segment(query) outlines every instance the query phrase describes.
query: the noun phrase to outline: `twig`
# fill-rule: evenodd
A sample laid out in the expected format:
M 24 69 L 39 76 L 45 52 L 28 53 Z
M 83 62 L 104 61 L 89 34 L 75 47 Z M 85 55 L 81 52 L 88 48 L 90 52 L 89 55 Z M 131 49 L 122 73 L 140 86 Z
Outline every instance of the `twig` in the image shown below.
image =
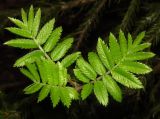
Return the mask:
M 81 6 L 95 2 L 97 0 L 76 0 L 72 1 L 65 3 L 64 2 L 61 4 L 60 9 L 64 11 L 70 9 L 71 9 L 78 6 L 78 7 Z
M 80 28 L 81 29 L 82 29 L 79 36 L 78 41 L 76 45 L 75 50 L 78 50 L 81 46 L 81 45 L 86 37 L 87 37 L 88 32 L 92 29 L 90 28 L 94 28 L 92 27 L 95 26 L 95 22 L 97 21 L 99 13 L 103 11 L 102 10 L 105 5 L 107 1 L 108 0 L 102 0 L 102 1 L 95 4 L 95 6 L 93 6 L 91 10 L 88 12 L 91 13 L 91 16 L 88 17 L 87 21 L 83 22 L 85 23 L 81 25 Z

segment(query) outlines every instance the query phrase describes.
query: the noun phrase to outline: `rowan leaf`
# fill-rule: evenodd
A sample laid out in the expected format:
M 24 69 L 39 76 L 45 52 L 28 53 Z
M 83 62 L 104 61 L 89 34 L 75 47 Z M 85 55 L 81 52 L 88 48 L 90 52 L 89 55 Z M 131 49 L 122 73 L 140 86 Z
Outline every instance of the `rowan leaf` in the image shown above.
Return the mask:
M 55 19 L 53 19 L 51 20 L 44 25 L 39 32 L 36 38 L 36 42 L 41 45 L 42 44 L 44 44 L 46 42 L 50 35 L 53 29 L 54 25 Z
M 26 49 L 37 48 L 38 47 L 33 40 L 27 39 L 14 39 L 10 40 L 4 43 L 6 45 L 19 48 Z
M 97 48 L 97 52 L 100 59 L 104 65 L 107 69 L 112 69 L 110 68 L 114 65 L 113 62 L 110 52 L 107 46 L 106 44 L 105 46 L 105 44 L 102 40 L 101 38 L 98 38 Z
M 66 56 L 61 62 L 62 65 L 67 68 L 68 67 L 74 63 L 80 55 L 82 53 L 80 52 L 77 52 L 73 53 L 69 55 Z
M 106 73 L 105 67 L 103 65 L 97 54 L 93 52 L 89 52 L 88 54 L 88 58 L 89 62 L 97 73 L 100 75 L 104 75 L 102 74 Z
M 156 55 L 155 54 L 151 52 L 137 52 L 129 54 L 126 58 L 126 60 L 134 61 L 139 60 L 144 60 L 152 57 Z
M 94 84 L 94 93 L 100 104 L 105 105 L 103 106 L 107 106 L 108 102 L 108 94 L 106 89 L 105 86 L 102 81 L 96 81 Z
M 51 87 L 47 85 L 46 85 L 44 86 L 43 86 L 39 94 L 38 101 L 39 102 L 43 100 L 49 95 Z
M 57 61 L 61 59 L 66 53 L 70 48 L 72 44 L 73 40 L 73 38 L 68 38 L 63 41 L 64 42 L 59 43 L 51 53 L 51 58 L 55 61 Z
M 33 51 L 25 55 L 17 60 L 16 61 L 14 65 L 14 67 L 19 67 L 23 66 L 27 63 L 32 63 L 41 58 L 44 56 L 43 52 L 39 50 L 34 50 L 36 51 Z
M 103 78 L 103 82 L 105 86 L 106 87 L 108 92 L 113 98 L 115 100 L 119 102 L 123 101 L 122 100 L 122 93 L 120 88 L 111 76 L 107 75 L 104 75 Z
M 41 16 L 41 12 L 40 8 L 39 8 L 35 15 L 33 22 L 32 35 L 34 37 L 36 37 L 39 29 Z
M 114 79 L 118 82 L 127 87 L 132 88 L 138 89 L 143 88 L 143 86 L 141 82 L 139 82 L 141 81 L 137 79 L 133 74 L 126 71 L 118 67 L 114 69 L 111 73 Z
M 122 54 L 120 49 L 120 45 L 118 44 L 117 40 L 113 34 L 111 33 L 110 32 L 109 39 L 109 44 L 110 48 L 109 46 L 110 50 L 111 54 L 112 54 L 112 58 L 115 63 L 118 63 L 121 58 L 122 58 Z
M 20 28 L 25 29 L 27 29 L 27 25 L 23 23 L 23 22 L 15 18 L 8 17 L 11 22 L 12 22 Z
M 34 18 L 34 12 L 33 5 L 31 5 L 29 10 L 28 17 L 28 29 L 30 32 L 31 34 L 32 31 Z
M 30 72 L 26 69 L 25 68 L 21 68 L 20 71 L 20 72 L 30 79 L 34 82 L 36 82 L 35 78 L 34 77 L 31 73 L 32 72 Z
M 77 77 L 75 78 L 79 78 L 77 79 L 85 83 L 89 83 L 90 79 L 87 78 L 80 70 L 81 69 L 74 69 L 74 75 Z
M 123 30 L 120 30 L 119 35 L 119 42 L 122 56 L 125 56 L 128 50 L 127 47 L 127 41 L 123 32 L 121 31 Z
M 84 100 L 91 94 L 93 89 L 93 85 L 89 83 L 84 85 L 83 85 L 81 93 L 82 100 Z
M 53 50 L 53 49 L 56 45 L 60 38 L 62 31 L 62 27 L 59 27 L 54 30 L 52 32 L 50 36 L 44 46 L 44 50 L 47 52 L 49 52 Z
M 31 33 L 27 30 L 14 27 L 7 27 L 9 28 L 5 28 L 12 33 L 13 33 L 20 36 L 27 38 L 32 38 L 32 37 Z
M 64 87 L 60 87 L 60 97 L 63 104 L 64 104 L 68 109 L 71 104 L 71 99 L 69 90 L 66 90 L 68 89 Z
M 148 73 L 152 71 L 152 69 L 146 65 L 142 63 L 138 62 L 128 61 L 123 62 L 120 66 L 121 68 L 127 71 L 138 74 L 144 74 Z
M 27 25 L 27 15 L 23 8 L 21 10 L 21 16 L 24 23 L 25 24 Z
M 77 63 L 76 63 L 82 73 L 87 77 L 92 80 L 95 80 L 97 76 L 96 72 L 95 71 L 91 65 L 82 58 L 78 58 L 80 59 L 77 59 Z
M 30 85 L 24 89 L 26 95 L 27 94 L 32 94 L 38 91 L 42 88 L 42 85 L 39 83 L 34 83 Z
M 28 63 L 27 62 L 26 66 L 31 73 L 34 77 L 34 80 L 35 78 L 36 82 L 40 82 L 40 78 L 38 73 L 36 65 L 33 63 L 32 64 Z
M 60 91 L 59 87 L 53 87 L 51 88 L 50 97 L 54 108 L 55 106 L 56 108 L 57 103 L 58 104 L 60 100 Z

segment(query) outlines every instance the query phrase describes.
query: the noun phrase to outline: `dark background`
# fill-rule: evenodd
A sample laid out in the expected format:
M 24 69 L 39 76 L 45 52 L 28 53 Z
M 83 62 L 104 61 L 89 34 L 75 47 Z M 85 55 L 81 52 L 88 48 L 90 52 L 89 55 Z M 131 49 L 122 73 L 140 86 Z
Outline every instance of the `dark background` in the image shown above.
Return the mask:
M 0 54 L 1 52 L 0 61 L 0 119 L 72 119 L 136 119 L 160 119 L 160 41 L 160 0 L 1 0 L 0 3 Z M 87 100 L 82 102 L 80 101 L 73 102 L 71 107 L 68 109 L 61 104 L 53 109 L 49 99 L 47 99 L 40 103 L 36 103 L 37 94 L 31 95 L 23 95 L 23 88 L 31 83 L 27 78 L 20 73 L 18 69 L 12 67 L 17 58 L 24 55 L 27 51 L 4 46 L 3 43 L 12 38 L 16 37 L 3 28 L 14 25 L 8 21 L 8 17 L 20 18 L 20 9 L 23 8 L 27 11 L 32 3 L 37 10 L 39 6 L 42 10 L 42 24 L 55 16 L 56 22 L 56 26 L 63 26 L 63 36 L 70 35 L 74 37 L 75 39 L 72 51 L 80 50 L 85 58 L 88 51 L 95 50 L 98 36 L 100 36 L 107 41 L 108 34 L 111 32 L 117 34 L 121 28 L 126 33 L 130 32 L 133 36 L 135 36 L 142 31 L 146 31 L 146 35 L 143 42 L 151 42 L 152 46 L 149 50 L 155 53 L 156 57 L 144 62 L 153 68 L 153 72 L 144 76 L 139 76 L 139 78 L 143 83 L 145 88 L 142 90 L 133 90 L 122 87 L 123 91 L 123 99 L 122 103 L 118 103 L 110 98 L 110 104 L 106 107 L 101 106 L 97 101 L 94 96 L 90 96 Z

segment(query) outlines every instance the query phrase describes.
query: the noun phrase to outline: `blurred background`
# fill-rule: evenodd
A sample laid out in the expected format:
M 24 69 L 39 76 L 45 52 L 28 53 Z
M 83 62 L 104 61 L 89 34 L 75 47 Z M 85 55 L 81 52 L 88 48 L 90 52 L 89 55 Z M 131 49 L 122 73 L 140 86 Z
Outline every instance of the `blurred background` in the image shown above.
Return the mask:
M 107 119 L 160 119 L 160 0 L 0 0 L 0 54 L 1 52 L 0 61 L 0 119 Z M 75 51 L 80 50 L 85 58 L 88 51 L 94 50 L 99 36 L 108 41 L 108 34 L 111 32 L 118 34 L 120 28 L 126 33 L 130 32 L 134 37 L 142 31 L 147 31 L 143 42 L 151 42 L 152 44 L 151 48 L 146 50 L 153 51 L 156 55 L 155 57 L 144 62 L 153 68 L 153 70 L 150 74 L 143 76 L 139 76 L 139 79 L 144 83 L 144 90 L 135 90 L 122 87 L 123 91 L 123 99 L 122 103 L 117 103 L 110 98 L 110 102 L 108 106 L 104 107 L 99 104 L 94 96 L 90 96 L 87 100 L 82 102 L 80 101 L 73 102 L 71 107 L 68 109 L 60 104 L 60 105 L 53 109 L 49 99 L 47 99 L 40 103 L 36 102 L 37 94 L 31 95 L 23 95 L 23 88 L 31 83 L 27 78 L 20 73 L 18 69 L 12 67 L 16 59 L 24 55 L 27 51 L 5 46 L 2 44 L 12 38 L 16 37 L 5 30 L 6 27 L 14 25 L 7 19 L 10 17 L 20 18 L 20 11 L 23 7 L 27 12 L 31 4 L 38 10 L 39 6 L 42 10 L 42 24 L 54 17 L 56 20 L 56 26 L 63 26 L 63 36 L 69 35 L 75 38 L 74 44 L 72 50 Z

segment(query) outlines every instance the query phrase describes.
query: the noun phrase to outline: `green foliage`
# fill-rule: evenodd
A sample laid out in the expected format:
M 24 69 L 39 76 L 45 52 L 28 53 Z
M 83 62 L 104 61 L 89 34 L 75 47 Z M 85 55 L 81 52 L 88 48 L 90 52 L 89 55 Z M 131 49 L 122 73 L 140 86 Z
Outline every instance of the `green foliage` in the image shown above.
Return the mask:
M 61 62 L 64 67 L 68 67 L 75 62 L 78 57 L 80 56 L 81 52 L 76 52 L 74 53 L 69 55 L 64 58 Z
M 63 104 L 68 107 L 70 106 L 72 98 L 73 99 L 78 99 L 78 92 L 73 88 L 67 86 L 67 80 L 69 80 L 69 79 L 66 68 L 64 68 L 58 61 L 56 64 L 51 61 L 52 60 L 45 59 L 41 59 L 39 62 L 38 60 L 36 65 L 34 63 L 32 64 L 26 65 L 27 69 L 23 69 L 20 71 L 33 81 L 33 83 L 24 89 L 25 93 L 27 94 L 31 94 L 36 92 L 39 91 L 38 103 L 39 102 L 43 100 L 50 94 L 51 99 L 53 103 L 54 107 L 59 103 L 56 102 L 62 101 Z M 52 72 L 55 71 L 57 72 Z M 40 76 L 40 80 L 39 78 Z M 36 66 L 37 65 L 37 68 Z
M 150 46 L 150 43 L 145 43 L 141 44 L 141 42 L 144 37 L 144 32 L 140 33 L 135 39 L 133 42 L 131 35 L 129 33 L 128 37 L 128 41 L 127 39 L 122 31 L 120 29 L 119 35 L 119 39 L 117 40 L 115 36 L 111 33 L 110 32 L 109 39 L 109 45 L 105 44 L 100 37 L 98 40 L 97 47 L 97 54 L 94 52 L 89 52 L 88 57 L 89 63 L 82 58 L 78 58 L 76 65 L 77 65 L 74 71 L 75 76 L 84 84 L 81 95 L 82 99 L 86 99 L 89 95 L 92 89 L 90 84 L 94 85 L 93 89 L 96 96 L 98 100 L 102 105 L 106 106 L 108 104 L 108 100 L 107 91 L 116 101 L 121 102 L 122 98 L 122 93 L 120 88 L 116 82 L 117 82 L 127 87 L 136 89 L 143 88 L 143 86 L 141 82 L 134 74 L 145 74 L 151 72 L 152 70 L 151 68 L 144 64 L 139 62 L 139 60 L 143 60 L 154 56 L 154 54 L 150 52 L 147 52 L 141 51 Z
M 53 49 L 60 38 L 62 30 L 62 27 L 59 27 L 55 29 L 51 34 L 49 38 L 45 44 L 44 46 L 44 50 L 47 52 L 49 52 Z
M 108 104 L 108 95 L 107 90 L 103 82 L 101 81 L 96 81 L 94 84 L 94 93 L 96 97 L 101 104 L 105 106 Z
M 38 44 L 42 44 L 46 42 L 46 41 L 50 35 L 52 31 L 55 20 L 53 19 L 51 20 L 42 27 L 42 28 L 39 32 L 36 39 L 35 40 Z
M 26 63 L 32 63 L 36 61 L 38 59 L 44 56 L 43 52 L 39 50 L 34 50 L 36 51 L 33 51 L 25 55 L 17 60 L 14 65 L 16 67 L 18 67 L 26 65 Z
M 95 71 L 92 66 L 88 63 L 82 58 L 82 57 L 77 60 L 77 65 L 81 72 L 87 77 L 92 80 L 95 80 L 97 75 Z
M 68 38 L 66 39 L 62 42 L 57 45 L 57 47 L 55 47 L 55 48 L 51 53 L 51 58 L 55 61 L 59 60 L 60 59 L 64 56 L 71 46 L 73 41 L 73 38 Z
M 92 52 L 91 51 L 88 55 L 88 59 L 90 63 L 96 72 L 100 75 L 106 74 L 104 73 L 106 72 L 105 68 L 100 60 L 100 59 L 96 53 Z
M 107 89 L 108 92 L 116 101 L 121 102 L 122 100 L 122 93 L 120 88 L 117 84 L 112 78 L 111 76 L 107 75 L 103 76 L 103 80 L 102 78 L 104 84 Z
M 93 85 L 89 83 L 84 85 L 83 86 L 81 93 L 82 100 L 86 99 L 91 93 L 93 88 Z
M 138 89 L 143 88 L 141 81 L 137 78 L 135 74 L 145 74 L 151 72 L 152 70 L 150 67 L 140 62 L 140 60 L 144 60 L 153 57 L 154 53 L 142 51 L 149 47 L 150 43 L 141 43 L 141 42 L 145 35 L 145 32 L 142 32 L 133 40 L 131 35 L 129 33 L 127 38 L 124 34 L 120 29 L 118 40 L 111 32 L 109 38 L 109 43 L 107 44 L 99 37 L 97 43 L 96 52 L 88 52 L 88 61 L 81 56 L 81 52 L 75 52 L 66 56 L 67 51 L 71 48 L 74 39 L 69 37 L 63 38 L 63 42 L 60 42 L 62 31 L 62 27 L 54 28 L 55 19 L 51 20 L 45 24 L 40 29 L 41 11 L 39 8 L 34 16 L 34 11 L 33 6 L 31 6 L 28 15 L 22 8 L 21 12 L 22 16 L 22 21 L 14 18 L 8 18 L 19 28 L 13 27 L 6 28 L 11 32 L 20 36 L 22 38 L 13 39 L 4 43 L 6 45 L 26 49 L 32 49 L 31 52 L 23 56 L 16 61 L 14 65 L 16 67 L 20 67 L 20 71 L 32 81 L 32 83 L 24 89 L 25 94 L 39 93 L 38 102 L 42 101 L 49 96 L 54 107 L 56 107 L 60 101 L 68 108 L 71 104 L 72 100 L 85 100 L 90 94 L 94 93 L 97 99 L 102 105 L 107 106 L 109 99 L 108 95 L 112 96 L 115 101 L 122 102 L 122 93 L 118 83 L 123 85 L 129 88 L 133 88 Z M 73 70 L 75 77 L 71 77 L 68 71 L 69 67 L 76 62 L 76 66 Z
M 15 39 L 11 40 L 5 43 L 6 45 L 19 48 L 26 49 L 37 48 L 38 47 L 34 41 L 29 39 Z

